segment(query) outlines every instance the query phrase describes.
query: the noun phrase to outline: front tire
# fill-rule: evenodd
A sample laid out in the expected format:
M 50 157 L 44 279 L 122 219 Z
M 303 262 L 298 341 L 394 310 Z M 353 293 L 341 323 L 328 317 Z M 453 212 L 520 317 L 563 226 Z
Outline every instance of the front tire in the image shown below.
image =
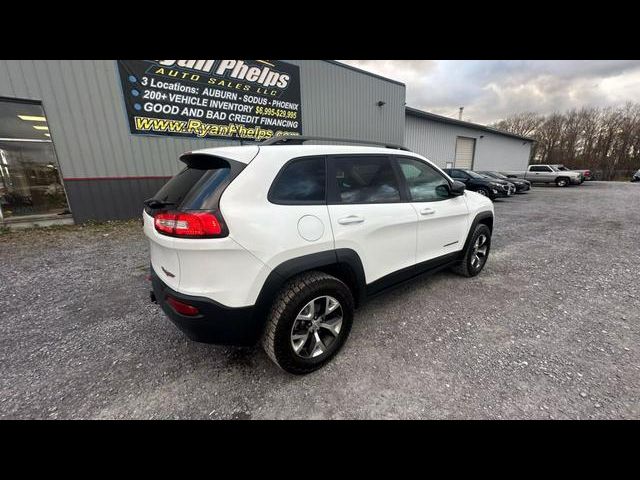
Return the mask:
M 569 179 L 565 177 L 559 177 L 561 178 L 557 178 L 555 182 L 558 187 L 565 187 L 569 185 Z
M 487 225 L 482 224 L 478 224 L 474 230 L 461 262 L 453 266 L 452 269 L 457 274 L 467 277 L 472 277 L 477 275 L 481 272 L 487 261 L 490 249 L 491 241 L 491 231 Z
M 320 368 L 334 357 L 344 344 L 350 332 L 353 320 L 354 304 L 352 293 L 345 283 L 330 275 L 316 271 L 310 271 L 302 274 L 288 281 L 278 294 L 272 306 L 262 340 L 263 347 L 270 358 L 282 369 L 292 374 L 306 374 Z

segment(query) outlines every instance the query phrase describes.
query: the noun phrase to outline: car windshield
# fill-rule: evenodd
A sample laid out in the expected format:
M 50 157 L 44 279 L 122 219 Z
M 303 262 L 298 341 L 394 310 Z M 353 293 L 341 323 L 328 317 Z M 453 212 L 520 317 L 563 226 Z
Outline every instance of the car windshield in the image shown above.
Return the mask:
M 467 170 L 464 171 L 473 178 L 482 179 L 490 178 L 488 176 L 479 174 L 479 173 L 473 171 Z
M 481 172 L 484 174 L 494 178 L 503 179 L 509 179 L 506 176 L 496 172 Z
M 561 171 L 561 169 L 560 168 L 553 165 L 549 165 L 550 168 L 554 171 Z

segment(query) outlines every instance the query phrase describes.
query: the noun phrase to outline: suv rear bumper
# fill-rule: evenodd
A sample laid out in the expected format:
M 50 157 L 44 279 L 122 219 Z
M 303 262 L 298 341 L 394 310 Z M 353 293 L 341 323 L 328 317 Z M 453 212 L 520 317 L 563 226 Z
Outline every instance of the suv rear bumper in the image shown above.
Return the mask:
M 165 313 L 174 324 L 192 340 L 205 343 L 229 345 L 248 346 L 256 343 L 261 333 L 264 323 L 259 320 L 255 314 L 255 308 L 251 306 L 238 308 L 227 307 L 207 298 L 181 294 L 168 287 L 151 268 L 151 280 L 155 299 Z M 166 301 L 167 294 L 196 308 L 201 314 L 194 316 L 186 316 L 175 311 Z

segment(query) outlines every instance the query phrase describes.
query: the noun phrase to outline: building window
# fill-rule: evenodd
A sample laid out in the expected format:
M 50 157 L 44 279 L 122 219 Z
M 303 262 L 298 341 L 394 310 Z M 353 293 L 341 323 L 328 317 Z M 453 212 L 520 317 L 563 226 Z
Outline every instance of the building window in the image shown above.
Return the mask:
M 0 214 L 5 220 L 34 215 L 52 215 L 69 213 L 66 196 L 61 182 L 57 159 L 42 106 L 36 102 L 17 101 L 9 99 L 0 99 Z

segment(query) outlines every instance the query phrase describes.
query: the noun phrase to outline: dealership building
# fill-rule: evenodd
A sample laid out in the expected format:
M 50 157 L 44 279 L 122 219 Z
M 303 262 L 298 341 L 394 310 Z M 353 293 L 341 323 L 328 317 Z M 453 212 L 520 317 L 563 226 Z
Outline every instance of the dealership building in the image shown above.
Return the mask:
M 129 218 L 141 215 L 141 204 L 182 168 L 178 158 L 182 152 L 219 146 L 255 143 L 271 136 L 297 134 L 362 140 L 403 145 L 443 167 L 471 168 L 478 170 L 522 170 L 528 164 L 532 140 L 474 124 L 406 107 L 405 84 L 330 60 L 144 60 L 138 61 L 0 60 L 0 225 L 66 223 Z

